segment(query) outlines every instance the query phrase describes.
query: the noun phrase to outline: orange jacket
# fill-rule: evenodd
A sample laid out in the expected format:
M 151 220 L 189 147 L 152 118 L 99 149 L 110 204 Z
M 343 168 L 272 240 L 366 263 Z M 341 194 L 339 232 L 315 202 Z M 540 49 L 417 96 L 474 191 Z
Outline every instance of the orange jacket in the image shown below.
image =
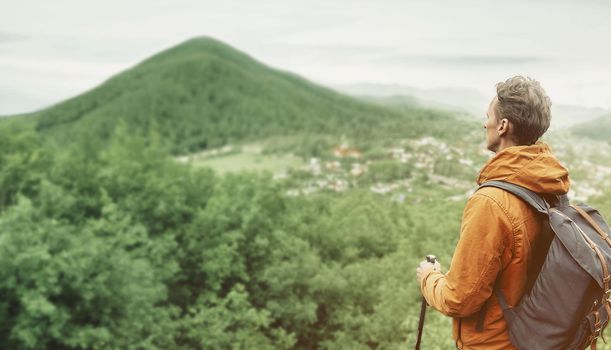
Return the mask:
M 453 333 L 458 345 L 465 349 L 475 349 L 496 350 L 515 349 L 510 342 L 506 324 L 496 297 L 492 294 L 495 283 L 505 296 L 510 305 L 517 303 L 523 294 L 527 280 L 534 256 L 537 252 L 537 244 L 541 242 L 543 218 L 519 198 L 498 188 L 487 187 L 478 190 L 469 199 L 464 210 L 459 240 L 454 253 L 449 271 L 445 274 L 431 270 L 423 275 L 421 288 L 424 296 L 430 305 L 444 314 L 453 317 Z M 492 180 L 502 180 L 522 186 L 539 193 L 565 194 L 569 188 L 568 170 L 553 156 L 548 145 L 539 141 L 534 145 L 509 147 L 499 152 L 484 165 L 477 180 L 478 184 Z M 476 327 L 481 308 L 486 309 L 483 320 L 483 331 L 477 332 Z

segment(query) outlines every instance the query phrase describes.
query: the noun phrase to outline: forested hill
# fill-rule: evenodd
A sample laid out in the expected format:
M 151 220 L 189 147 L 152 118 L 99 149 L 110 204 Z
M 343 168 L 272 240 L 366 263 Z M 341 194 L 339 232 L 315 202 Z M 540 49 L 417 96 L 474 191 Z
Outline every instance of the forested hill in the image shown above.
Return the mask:
M 244 140 L 252 140 L 275 135 L 308 134 L 348 135 L 353 139 L 368 139 L 375 130 L 386 137 L 391 133 L 402 133 L 403 138 L 425 134 L 450 134 L 448 128 L 434 122 L 439 120 L 452 121 L 450 113 L 435 112 L 417 108 L 399 111 L 349 97 L 310 82 L 293 74 L 274 69 L 225 44 L 210 38 L 202 37 L 192 39 L 153 56 L 140 64 L 117 75 L 90 91 L 24 118 L 34 122 L 36 129 L 45 136 L 60 142 L 68 142 L 85 133 L 91 138 L 103 140 L 109 139 L 118 124 L 124 123 L 130 131 L 145 134 L 153 130 L 169 143 L 173 153 L 186 153 Z
M 605 115 L 594 120 L 590 121 L 580 124 L 574 126 L 570 130 L 573 134 L 587 138 L 611 142 L 609 135 L 611 135 L 611 115 Z

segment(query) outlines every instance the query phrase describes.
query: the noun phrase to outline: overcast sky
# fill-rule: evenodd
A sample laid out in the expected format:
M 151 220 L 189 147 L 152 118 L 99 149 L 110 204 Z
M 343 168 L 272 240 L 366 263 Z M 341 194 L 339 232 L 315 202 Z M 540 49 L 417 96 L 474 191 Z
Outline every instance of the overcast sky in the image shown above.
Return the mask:
M 420 88 L 451 87 L 475 88 L 492 97 L 495 82 L 517 74 L 528 75 L 540 80 L 555 103 L 611 108 L 611 1 L 601 0 L 564 1 L 513 0 L 509 1 L 437 0 L 322 0 L 220 1 L 94 0 L 15 1 L 2 0 L 0 16 L 0 115 L 33 111 L 81 93 L 153 54 L 195 36 L 207 35 L 223 41 L 270 65 L 294 72 L 316 82 L 327 85 L 362 83 L 396 84 Z

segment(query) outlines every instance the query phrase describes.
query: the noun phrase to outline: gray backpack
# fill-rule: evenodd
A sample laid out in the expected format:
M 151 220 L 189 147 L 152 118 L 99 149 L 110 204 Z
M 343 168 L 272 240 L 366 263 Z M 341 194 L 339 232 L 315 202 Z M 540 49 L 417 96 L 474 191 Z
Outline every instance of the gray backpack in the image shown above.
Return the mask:
M 584 204 L 570 205 L 566 195 L 560 196 L 540 195 L 520 186 L 500 181 L 489 181 L 479 187 L 498 187 L 519 197 L 540 213 L 549 217 L 549 227 L 542 232 L 549 232 L 551 242 L 546 256 L 541 259 L 540 270 L 517 305 L 509 307 L 501 289 L 495 287 L 494 291 L 504 314 L 512 344 L 519 349 L 556 350 L 560 349 L 581 350 L 589 346 L 596 350 L 596 342 L 606 326 L 611 314 L 611 277 L 610 273 L 611 251 L 611 240 L 609 227 L 598 211 Z

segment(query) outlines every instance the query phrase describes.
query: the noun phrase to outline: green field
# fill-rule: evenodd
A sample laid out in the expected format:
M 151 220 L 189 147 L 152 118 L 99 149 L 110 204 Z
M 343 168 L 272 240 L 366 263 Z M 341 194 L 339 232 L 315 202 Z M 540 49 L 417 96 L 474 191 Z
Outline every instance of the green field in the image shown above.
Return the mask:
M 194 160 L 192 164 L 196 167 L 209 167 L 222 174 L 230 172 L 251 171 L 268 171 L 274 173 L 284 172 L 290 169 L 297 169 L 305 165 L 305 162 L 299 157 L 292 155 L 264 155 L 240 152 L 224 156 L 213 157 L 201 160 Z

